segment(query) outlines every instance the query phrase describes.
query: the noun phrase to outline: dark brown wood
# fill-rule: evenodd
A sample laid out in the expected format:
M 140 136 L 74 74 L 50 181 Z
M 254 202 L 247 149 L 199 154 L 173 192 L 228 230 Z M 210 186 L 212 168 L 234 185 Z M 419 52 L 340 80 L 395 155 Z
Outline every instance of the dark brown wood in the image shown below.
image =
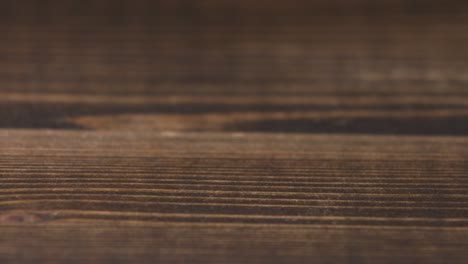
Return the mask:
M 466 263 L 468 259 L 468 63 L 468 4 L 464 1 L 381 0 L 273 1 L 168 0 L 150 1 L 3 0 L 0 4 L 0 263 L 428 263 Z
M 436 137 L 248 134 L 99 132 L 31 131 L 5 130 L 0 133 L 2 153 L 1 159 L 0 220 L 2 262 L 47 262 L 52 260 L 101 263 L 126 262 L 224 262 L 228 263 L 251 262 L 376 262 L 383 263 L 406 262 L 464 262 L 468 240 L 467 180 L 465 176 L 468 153 L 467 138 Z

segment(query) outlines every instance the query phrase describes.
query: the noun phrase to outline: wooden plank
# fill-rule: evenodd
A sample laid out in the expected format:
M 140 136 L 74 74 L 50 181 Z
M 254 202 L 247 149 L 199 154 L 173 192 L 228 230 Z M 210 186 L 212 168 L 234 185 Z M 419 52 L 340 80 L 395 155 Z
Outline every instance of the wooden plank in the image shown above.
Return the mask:
M 0 2 L 0 263 L 407 263 L 466 263 L 468 238 L 468 73 L 468 5 L 466 1 L 406 0 L 291 0 L 287 1 L 163 0 L 82 0 L 4 1 Z
M 245 2 L 204 1 L 190 5 L 183 1 L 175 5 L 167 1 L 139 1 L 112 6 L 119 10 L 107 9 L 105 3 L 81 3 L 49 1 L 41 5 L 11 4 L 12 12 L 26 15 L 8 19 L 0 26 L 0 101 L 0 128 L 43 128 L 195 132 L 223 132 L 340 133 L 435 135 L 464 135 L 468 134 L 467 109 L 467 28 L 466 3 L 457 0 L 443 5 L 419 1 L 385 1 L 378 4 L 361 1 L 273 1 L 267 5 L 263 2 L 253 4 Z M 228 10 L 238 10 L 236 14 L 226 18 Z
M 392 263 L 397 262 L 464 263 L 468 238 L 468 180 L 465 176 L 468 153 L 468 138 L 438 137 L 248 134 L 86 132 L 3 130 L 0 134 L 0 211 L 0 259 L 3 263 L 30 262 L 51 263 L 57 261 L 96 263 L 134 262 L 148 263 L 161 262 L 184 263 L 188 260 L 206 263 L 272 262 L 276 263 L 327 262 L 359 263 L 364 262 Z

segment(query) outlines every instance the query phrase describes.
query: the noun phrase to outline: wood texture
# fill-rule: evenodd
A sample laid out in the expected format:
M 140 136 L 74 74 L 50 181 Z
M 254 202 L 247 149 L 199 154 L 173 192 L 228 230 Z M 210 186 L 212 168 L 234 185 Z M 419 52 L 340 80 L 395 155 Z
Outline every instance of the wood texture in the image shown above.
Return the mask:
M 468 5 L 463 1 L 382 0 L 272 1 L 159 0 L 145 1 L 5 0 L 0 5 L 0 263 L 414 263 L 466 263 L 468 259 L 468 89 Z

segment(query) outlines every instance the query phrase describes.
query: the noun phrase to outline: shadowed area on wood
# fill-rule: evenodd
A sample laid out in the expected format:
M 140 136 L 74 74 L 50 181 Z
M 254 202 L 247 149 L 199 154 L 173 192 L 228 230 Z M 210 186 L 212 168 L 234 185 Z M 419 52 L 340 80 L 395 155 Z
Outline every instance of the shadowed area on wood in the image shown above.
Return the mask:
M 334 133 L 343 134 L 341 133 L 385 134 L 389 135 L 393 134 L 397 135 L 401 134 L 414 135 L 468 135 L 468 117 L 441 117 L 409 118 L 405 117 L 401 118 L 382 117 L 366 118 L 358 117 L 354 118 L 335 118 L 325 119 L 321 118 L 313 119 L 266 120 L 240 123 L 229 126 L 225 129 L 229 131 L 258 132 L 301 133 Z
M 464 135 L 468 134 L 468 117 L 451 115 L 451 111 L 465 111 L 465 106 L 456 104 L 448 105 L 403 104 L 358 106 L 352 105 L 272 104 L 146 104 L 86 104 L 32 103 L 0 103 L 0 127 L 7 128 L 50 128 L 73 129 L 100 129 L 92 126 L 87 127 L 86 123 L 74 122 L 75 118 L 86 117 L 88 121 L 94 119 L 98 120 L 102 116 L 123 115 L 133 117 L 131 115 L 153 117 L 153 119 L 145 119 L 146 128 L 151 129 L 151 123 L 155 123 L 151 130 L 159 131 L 170 131 L 175 128 L 169 125 L 165 126 L 165 121 L 173 116 L 185 116 L 179 121 L 173 121 L 186 124 L 183 130 L 187 132 L 194 131 L 261 132 L 314 133 L 354 133 L 377 134 L 399 134 Z M 440 117 L 429 117 L 431 111 L 447 111 L 447 115 Z M 218 114 L 217 125 L 204 117 Z M 187 119 L 194 123 L 205 122 L 207 125 L 199 125 L 191 127 Z M 123 126 L 117 118 L 113 127 Z M 423 114 L 427 117 L 411 117 L 411 115 Z M 272 120 L 271 116 L 279 113 L 280 116 Z M 240 117 L 236 119 L 231 119 L 232 113 Z M 361 117 L 359 113 L 367 113 L 367 117 Z M 391 117 L 396 113 L 403 116 Z M 309 114 L 316 117 L 305 118 Z M 252 121 L 250 116 L 257 116 Z M 353 115 L 353 111 L 358 113 Z

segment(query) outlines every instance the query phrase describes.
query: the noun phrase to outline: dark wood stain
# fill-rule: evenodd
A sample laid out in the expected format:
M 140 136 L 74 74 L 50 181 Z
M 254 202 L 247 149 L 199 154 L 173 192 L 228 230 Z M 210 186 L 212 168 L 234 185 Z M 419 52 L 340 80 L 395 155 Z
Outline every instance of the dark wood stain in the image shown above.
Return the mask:
M 226 115 L 224 125 L 216 129 L 231 132 L 273 132 L 296 133 L 363 133 L 386 134 L 407 134 L 464 135 L 468 134 L 467 118 L 450 112 L 457 111 L 465 111 L 465 106 L 457 104 L 445 105 L 410 104 L 378 105 L 347 105 L 291 104 L 287 105 L 275 104 L 195 104 L 186 103 L 180 104 L 157 103 L 153 104 L 114 104 L 110 102 L 106 104 L 48 103 L 33 102 L 23 103 L 13 103 L 5 102 L 0 105 L 0 128 L 40 128 L 63 129 L 93 129 L 92 127 L 88 128 L 84 125 L 74 123 L 71 119 L 83 116 L 130 115 L 162 115 L 170 118 L 171 115 L 182 115 L 189 119 L 196 120 L 201 117 L 215 114 L 220 115 Z M 428 114 L 423 118 L 411 117 L 392 117 L 392 113 L 402 113 L 423 113 L 434 111 L 448 111 L 450 115 L 442 117 L 433 117 Z M 346 115 L 347 111 L 356 111 L 372 113 L 385 113 L 377 117 L 365 117 Z M 192 128 L 186 126 L 185 131 L 204 131 L 209 132 L 215 129 L 209 126 Z M 289 114 L 303 113 L 301 115 L 316 114 L 316 118 L 290 118 Z M 245 120 L 229 121 L 229 114 L 245 114 Z M 250 121 L 248 117 L 252 113 L 266 116 L 260 120 Z M 268 116 L 280 112 L 284 117 L 269 120 Z M 157 130 L 171 130 L 170 126 L 165 128 L 163 123 Z M 327 114 L 332 114 L 337 112 L 341 113 L 328 118 L 323 118 Z
M 468 36 L 468 5 L 466 1 L 406 0 L 269 0 L 116 0 L 42 0 L 4 0 L 0 5 L 0 263 L 432 263 L 467 263 L 468 233 Z
M 255 132 L 303 133 L 325 133 L 346 134 L 350 133 L 398 135 L 400 134 L 407 135 L 450 135 L 454 136 L 459 135 L 464 136 L 468 135 L 468 117 L 450 117 L 402 118 L 381 117 L 375 118 L 354 118 L 350 118 L 310 119 L 301 119 L 263 120 L 255 122 L 245 122 L 231 125 L 226 128 L 230 131 Z

